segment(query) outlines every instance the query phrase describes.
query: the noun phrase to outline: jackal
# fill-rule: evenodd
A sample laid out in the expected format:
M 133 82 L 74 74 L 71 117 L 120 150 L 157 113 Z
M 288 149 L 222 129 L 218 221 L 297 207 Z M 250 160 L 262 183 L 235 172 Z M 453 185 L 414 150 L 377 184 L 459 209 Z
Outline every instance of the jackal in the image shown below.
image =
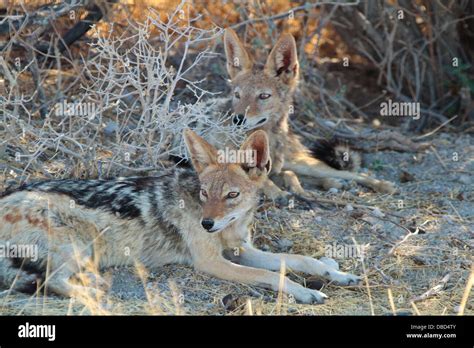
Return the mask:
M 244 124 L 252 130 L 258 129 L 265 130 L 269 136 L 270 146 L 273 162 L 271 176 L 272 180 L 278 180 L 292 192 L 302 194 L 306 193 L 300 183 L 299 178 L 306 177 L 308 183 L 312 183 L 322 186 L 327 189 L 331 187 L 340 188 L 341 184 L 337 179 L 353 180 L 380 192 L 395 193 L 395 187 L 392 183 L 372 178 L 366 175 L 350 172 L 358 169 L 360 165 L 360 158 L 358 154 L 342 144 L 333 144 L 326 142 L 321 142 L 311 151 L 303 145 L 297 135 L 292 132 L 288 123 L 288 117 L 293 109 L 292 100 L 298 82 L 299 72 L 299 67 L 295 40 L 291 34 L 283 34 L 272 49 L 263 68 L 255 63 L 234 31 L 228 27 L 224 35 L 224 45 L 227 62 L 226 67 L 231 80 L 232 94 L 232 109 L 235 114 L 233 122 L 237 124 Z M 279 195 L 283 193 L 270 181 L 266 193 Z
M 35 259 L 20 256 L 0 258 L 0 282 L 18 290 L 37 290 L 40 280 L 49 290 L 65 296 L 75 296 L 76 290 L 97 293 L 98 289 L 74 281 L 77 274 L 85 275 L 88 265 L 93 264 L 99 269 L 111 266 L 132 265 L 137 262 L 148 268 L 154 268 L 167 263 L 179 263 L 191 265 L 196 269 L 220 278 L 278 290 L 280 282 L 279 270 L 283 262 L 290 269 L 324 277 L 341 285 L 357 284 L 359 277 L 342 272 L 323 262 L 306 256 L 264 252 L 252 247 L 249 225 L 252 221 L 257 201 L 257 192 L 271 170 L 268 138 L 264 131 L 259 130 L 249 135 L 239 150 L 254 153 L 254 159 L 243 163 L 219 162 L 217 150 L 191 130 L 185 130 L 184 138 L 194 168 L 173 168 L 156 177 L 136 177 L 107 180 L 57 180 L 32 183 L 13 191 L 4 193 L 0 201 L 0 244 L 37 244 L 38 254 Z M 303 303 L 321 303 L 326 296 L 321 292 L 307 288 L 285 277 L 282 282 L 284 291 Z

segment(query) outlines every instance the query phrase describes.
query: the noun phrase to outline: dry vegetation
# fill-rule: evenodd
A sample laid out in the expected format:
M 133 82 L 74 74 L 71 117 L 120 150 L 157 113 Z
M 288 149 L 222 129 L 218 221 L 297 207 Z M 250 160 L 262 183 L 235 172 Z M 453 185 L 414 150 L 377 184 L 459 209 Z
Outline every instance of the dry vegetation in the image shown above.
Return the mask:
M 233 26 L 260 58 L 265 56 L 282 32 L 289 31 L 297 39 L 302 78 L 295 100 L 295 116 L 291 120 L 292 126 L 308 143 L 316 136 L 340 136 L 365 153 L 365 166 L 380 177 L 398 183 L 399 195 L 379 195 L 353 185 L 341 192 L 318 192 L 322 201 L 309 210 L 303 205 L 290 210 L 265 203 L 259 210 L 254 228 L 255 243 L 261 248 L 321 257 L 332 243 L 366 246 L 364 261 L 357 258 L 336 258 L 342 269 L 365 276 L 361 287 L 345 288 L 324 284 L 330 298 L 325 305 L 311 306 L 292 303 L 283 296 L 256 288 L 215 279 L 183 266 L 170 265 L 158 270 L 144 270 L 140 267 L 105 270 L 112 287 L 106 297 L 66 299 L 48 295 L 30 296 L 3 291 L 0 298 L 0 314 L 348 314 L 474 314 L 474 305 L 470 291 L 473 282 L 474 214 L 472 173 L 474 169 L 473 117 L 474 8 L 471 1 L 364 1 L 322 3 L 294 1 L 251 2 L 227 1 L 218 5 L 211 1 L 180 2 L 135 0 L 58 3 L 36 1 L 0 3 L 0 189 L 43 178 L 88 178 L 152 174 L 167 164 L 168 155 L 184 154 L 180 133 L 188 125 L 206 136 L 219 131 L 233 134 L 238 143 L 241 133 L 212 120 L 211 114 L 220 113 L 222 121 L 228 114 L 220 108 L 228 91 L 221 38 L 222 28 Z M 422 116 L 419 120 L 380 117 L 380 103 L 387 99 L 421 102 Z M 58 116 L 55 109 L 64 102 L 94 105 L 92 113 Z M 291 273 L 291 278 L 318 287 L 321 282 Z M 80 29 L 82 20 L 95 26 L 70 42 Z

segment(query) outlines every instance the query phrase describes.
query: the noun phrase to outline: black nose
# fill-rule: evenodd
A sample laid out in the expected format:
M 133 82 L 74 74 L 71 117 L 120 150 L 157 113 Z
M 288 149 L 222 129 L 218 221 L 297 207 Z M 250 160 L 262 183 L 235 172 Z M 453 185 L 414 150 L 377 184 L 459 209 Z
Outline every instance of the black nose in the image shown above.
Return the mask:
M 202 220 L 201 224 L 203 228 L 209 231 L 214 225 L 214 221 L 213 219 L 209 219 L 207 218 Z
M 245 123 L 245 115 L 241 114 L 235 114 L 233 118 L 233 122 L 235 125 L 239 125 L 239 126 Z

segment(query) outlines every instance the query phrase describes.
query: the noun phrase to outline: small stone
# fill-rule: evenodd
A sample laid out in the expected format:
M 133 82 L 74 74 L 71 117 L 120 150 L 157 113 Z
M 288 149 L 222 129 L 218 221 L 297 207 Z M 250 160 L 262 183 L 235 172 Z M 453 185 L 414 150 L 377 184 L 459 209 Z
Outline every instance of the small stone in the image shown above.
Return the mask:
M 321 216 L 316 216 L 315 219 L 316 222 L 322 222 L 322 220 Z
M 376 207 L 371 211 L 371 215 L 376 216 L 374 217 L 379 217 L 381 218 L 385 216 L 385 214 L 381 212 L 381 210 L 377 207 Z
M 463 175 L 465 174 L 459 176 L 461 177 L 458 178 L 458 182 L 459 182 L 466 185 L 470 185 L 472 180 L 471 181 L 471 177 L 468 175 Z
M 327 120 L 325 120 L 326 125 L 332 128 L 335 128 L 336 126 L 336 125 L 333 121 Z
M 285 238 L 282 238 L 284 239 L 280 239 L 277 243 L 277 246 L 282 250 L 288 250 L 293 246 L 293 242 Z
M 364 213 L 360 211 L 355 211 L 350 214 L 352 218 L 357 219 L 359 219 L 364 216 Z
M 110 121 L 110 123 L 109 121 L 104 129 L 104 134 L 107 136 L 112 136 L 117 132 L 119 127 L 118 126 L 116 122 Z
M 345 211 L 350 212 L 354 210 L 353 206 L 351 204 L 347 204 L 345 207 Z
M 402 170 L 402 171 L 399 178 L 401 183 L 403 183 L 410 182 L 415 180 L 415 176 L 412 174 L 406 171 Z
M 247 297 L 238 295 L 235 296 L 231 294 L 228 294 L 221 299 L 221 303 L 224 308 L 226 312 L 231 312 L 235 311 L 239 309 L 243 309 L 247 301 Z
M 236 299 L 232 294 L 228 294 L 221 299 L 221 302 L 226 311 L 231 311 L 235 310 L 236 306 Z
M 370 225 L 374 226 L 378 224 L 378 220 L 371 216 L 365 216 L 367 217 L 363 217 L 362 220 L 370 224 Z
M 329 189 L 328 192 L 330 194 L 337 194 L 339 190 L 336 188 L 333 187 Z

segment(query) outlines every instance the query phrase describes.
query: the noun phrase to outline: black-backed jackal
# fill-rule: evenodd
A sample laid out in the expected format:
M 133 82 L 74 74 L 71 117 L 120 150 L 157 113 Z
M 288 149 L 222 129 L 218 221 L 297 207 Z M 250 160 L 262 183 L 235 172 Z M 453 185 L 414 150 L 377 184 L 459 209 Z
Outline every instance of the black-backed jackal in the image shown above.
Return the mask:
M 227 70 L 231 80 L 232 94 L 232 109 L 235 114 L 233 123 L 244 124 L 252 130 L 259 129 L 266 131 L 268 135 L 273 162 L 271 176 L 272 180 L 280 181 L 292 192 L 304 195 L 305 191 L 298 180 L 306 177 L 308 183 L 320 185 L 327 189 L 331 187 L 340 188 L 341 184 L 337 179 L 353 180 L 376 191 L 390 193 L 397 191 L 392 183 L 375 179 L 363 174 L 359 174 L 351 171 L 357 170 L 360 164 L 360 156 L 345 146 L 320 143 L 312 152 L 302 144 L 297 136 L 289 128 L 288 119 L 292 105 L 293 96 L 298 82 L 299 70 L 295 40 L 291 34 L 285 34 L 281 36 L 269 55 L 263 67 L 258 67 L 253 60 L 236 34 L 232 29 L 226 29 L 224 36 L 224 44 L 227 62 Z M 269 180 L 265 193 L 278 196 L 284 193 Z
M 191 130 L 186 130 L 184 137 L 195 170 L 184 168 L 175 168 L 156 177 L 137 177 L 108 180 L 61 180 L 32 183 L 13 191 L 4 193 L 0 200 L 0 243 L 11 245 L 37 245 L 37 257 L 0 257 L 0 282 L 18 290 L 37 290 L 38 282 L 46 280 L 47 289 L 66 296 L 74 296 L 76 291 L 97 292 L 94 288 L 73 281 L 75 275 L 83 273 L 91 263 L 101 268 L 111 266 L 132 265 L 137 261 L 149 269 L 168 263 L 190 264 L 199 270 L 220 278 L 278 290 L 280 282 L 279 270 L 283 261 L 289 269 L 323 277 L 342 285 L 357 284 L 359 277 L 339 271 L 325 263 L 305 256 L 264 252 L 252 247 L 249 227 L 255 211 L 258 189 L 266 179 L 270 166 L 268 138 L 264 131 L 256 131 L 247 138 L 240 150 L 255 153 L 253 160 L 242 163 L 230 163 L 218 160 L 218 151 Z M 326 296 L 321 292 L 303 287 L 285 277 L 282 283 L 284 291 L 303 303 L 321 303 Z M 231 260 L 224 257 L 226 249 L 234 256 Z

